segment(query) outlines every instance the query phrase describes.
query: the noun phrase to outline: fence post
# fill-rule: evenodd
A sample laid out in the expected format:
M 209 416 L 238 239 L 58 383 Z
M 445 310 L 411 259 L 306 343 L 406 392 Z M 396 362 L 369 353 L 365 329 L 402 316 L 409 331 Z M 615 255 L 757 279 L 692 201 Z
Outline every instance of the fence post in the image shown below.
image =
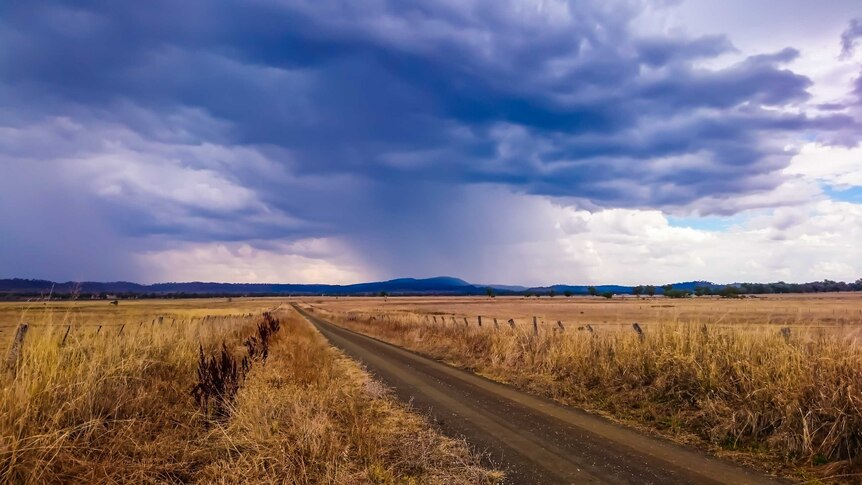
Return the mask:
M 557 322 L 557 326 L 558 326 L 561 332 L 563 332 L 565 329 L 562 322 L 559 319 Z
M 463 318 L 465 325 L 465 327 L 469 327 L 469 323 L 467 318 L 465 317 Z
M 785 341 L 789 340 L 789 339 L 791 335 L 791 329 L 788 327 L 784 327 L 780 329 L 779 333 L 785 340 Z
M 67 329 L 65 333 L 61 343 L 60 346 L 63 346 L 65 343 L 69 334 L 71 326 L 69 325 L 67 325 Z
M 7 369 L 11 369 L 15 368 L 20 358 L 25 337 L 29 328 L 29 323 L 21 323 L 17 328 L 16 334 L 14 338 L 11 346 L 7 355 L 5 364 Z
M 118 337 L 122 335 L 125 325 L 125 323 L 122 324 L 117 336 L 119 336 Z
M 495 329 L 499 328 L 498 322 L 496 318 L 493 318 L 494 325 Z
M 97 329 L 97 330 L 96 334 L 98 335 L 102 327 L 102 325 L 100 324 Z
M 533 321 L 534 335 L 538 335 L 537 317 L 535 316 L 533 316 Z
M 437 324 L 437 318 L 436 316 L 432 316 L 434 323 Z
M 634 330 L 638 335 L 641 340 L 643 340 L 645 336 L 643 331 L 637 322 L 636 322 L 631 325 Z
M 482 317 L 480 314 L 478 317 L 478 326 L 481 327 L 482 327 Z
M 515 321 L 513 319 L 509 319 L 508 322 L 512 329 L 513 328 L 514 330 L 515 326 Z

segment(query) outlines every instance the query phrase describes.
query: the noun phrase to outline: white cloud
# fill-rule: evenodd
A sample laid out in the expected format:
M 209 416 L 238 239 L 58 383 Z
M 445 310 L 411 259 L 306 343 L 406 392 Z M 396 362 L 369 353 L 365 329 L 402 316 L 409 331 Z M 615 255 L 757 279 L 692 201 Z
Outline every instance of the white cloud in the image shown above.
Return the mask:
M 813 143 L 807 143 L 801 147 L 798 153 L 792 160 L 785 173 L 800 176 L 840 188 L 847 188 L 855 186 L 862 186 L 862 145 L 851 148 L 836 146 L 830 146 Z
M 234 243 L 221 242 L 173 244 L 171 249 L 142 252 L 135 256 L 141 266 L 147 268 L 147 277 L 149 282 L 168 281 L 207 281 L 263 283 L 319 283 L 348 284 L 362 281 L 367 273 L 351 254 L 350 250 L 336 240 L 322 238 L 301 240 L 294 242 L 267 242 L 261 248 L 246 242 Z
M 862 239 L 862 205 L 828 200 L 822 200 L 799 207 L 789 207 L 766 211 L 750 217 L 747 221 L 722 231 L 712 231 L 671 225 L 665 215 L 657 211 L 615 209 L 592 213 L 567 209 L 562 210 L 558 243 L 565 255 L 559 266 L 577 267 L 585 271 L 583 282 L 634 284 L 706 279 L 718 282 L 787 280 L 792 282 L 824 279 L 854 280 L 862 276 L 862 247 L 857 242 Z

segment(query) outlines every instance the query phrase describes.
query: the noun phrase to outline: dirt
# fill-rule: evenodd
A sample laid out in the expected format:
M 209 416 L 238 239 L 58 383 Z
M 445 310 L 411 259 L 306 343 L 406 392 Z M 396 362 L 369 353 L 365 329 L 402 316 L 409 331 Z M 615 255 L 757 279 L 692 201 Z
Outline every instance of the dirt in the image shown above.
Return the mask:
M 507 483 L 520 484 L 543 483 L 695 483 L 699 484 L 716 483 L 751 484 L 781 483 L 776 479 L 668 441 L 646 435 L 576 409 L 565 407 L 386 343 L 339 327 L 294 305 L 332 344 L 363 364 L 380 380 L 394 389 L 395 394 L 420 412 L 428 414 L 447 435 L 465 438 L 476 450 L 485 454 L 489 464 L 506 471 Z

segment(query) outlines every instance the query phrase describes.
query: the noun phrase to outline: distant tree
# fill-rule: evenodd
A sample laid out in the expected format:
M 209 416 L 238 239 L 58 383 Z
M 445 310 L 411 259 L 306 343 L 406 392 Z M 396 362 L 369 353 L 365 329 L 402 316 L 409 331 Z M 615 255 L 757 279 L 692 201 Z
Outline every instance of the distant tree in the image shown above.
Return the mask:
M 567 297 L 571 297 L 573 295 L 572 291 L 567 289 L 567 290 L 564 291 L 564 296 Z
M 635 286 L 632 290 L 633 295 L 638 296 L 642 295 L 644 293 L 645 289 L 643 286 L 639 285 Z
M 649 297 L 655 296 L 656 292 L 656 287 L 652 285 L 649 285 L 645 287 L 645 291 L 648 296 L 651 296 Z
M 380 291 L 379 296 L 382 297 L 387 297 L 388 295 L 389 294 L 385 291 Z
M 723 298 L 738 298 L 740 294 L 740 289 L 736 287 L 731 285 L 727 285 L 718 292 L 719 296 Z
M 554 289 L 550 289 L 548 292 L 548 296 L 552 298 L 555 296 L 556 296 L 556 291 Z
M 663 285 L 662 288 L 663 292 L 665 293 L 672 290 L 673 288 L 674 287 L 670 284 L 666 284 L 668 285 Z
M 684 290 L 669 289 L 664 291 L 664 296 L 670 298 L 686 298 L 691 296 L 691 292 Z
M 608 292 L 604 292 L 600 295 L 603 297 L 609 299 L 613 298 L 614 294 L 613 292 L 607 291 Z
M 533 293 L 529 291 L 528 291 L 524 293 L 524 296 L 528 298 L 534 295 L 533 294 Z
M 598 295 L 598 291 L 596 287 L 592 286 L 589 286 L 587 289 L 589 294 L 592 296 L 596 296 Z
M 493 288 L 488 287 L 487 289 L 486 287 L 486 292 L 487 296 L 492 298 L 495 297 L 495 293 Z

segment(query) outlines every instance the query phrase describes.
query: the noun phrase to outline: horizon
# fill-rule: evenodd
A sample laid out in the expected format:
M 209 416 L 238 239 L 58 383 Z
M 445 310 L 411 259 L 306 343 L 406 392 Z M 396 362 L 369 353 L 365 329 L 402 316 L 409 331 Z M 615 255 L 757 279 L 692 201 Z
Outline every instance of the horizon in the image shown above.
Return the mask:
M 638 285 L 642 280 L 768 282 L 855 281 L 862 273 L 862 36 L 859 0 L 836 0 L 827 7 L 803 0 L 750 2 L 713 0 L 580 2 L 522 0 L 451 2 L 259 2 L 241 6 L 230 3 L 76 4 L 53 0 L 0 7 L 0 273 L 56 281 L 202 281 L 242 283 L 348 284 L 455 273 L 467 280 L 536 287 L 574 280 L 579 285 Z
M 0 278 L 0 281 L 42 281 L 54 284 L 85 284 L 89 283 L 100 284 L 130 284 L 142 286 L 202 284 L 229 285 L 271 285 L 294 286 L 351 286 L 369 284 L 388 283 L 398 281 L 425 281 L 446 279 L 459 281 L 476 288 L 489 288 L 500 289 L 508 287 L 519 287 L 524 289 L 519 291 L 541 288 L 564 287 L 621 287 L 628 288 L 648 286 L 653 286 L 659 288 L 666 285 L 686 285 L 696 283 L 702 283 L 714 286 L 729 286 L 745 284 L 765 285 L 782 283 L 792 285 L 801 285 L 820 282 L 855 283 L 862 281 L 862 277 L 851 280 L 837 280 L 823 279 L 807 281 L 745 281 L 719 282 L 702 279 L 656 283 L 652 282 L 644 282 L 632 285 L 613 283 L 598 283 L 592 284 L 573 282 L 566 283 L 562 282 L 540 285 L 527 285 L 516 283 L 478 283 L 454 276 L 439 275 L 425 278 L 407 277 L 399 277 L 382 280 L 370 280 L 345 284 L 321 282 L 302 283 L 281 281 L 255 282 L 239 282 L 192 280 L 184 281 L 162 281 L 147 283 L 125 280 L 104 281 L 90 280 L 70 280 L 66 281 L 35 278 L 24 278 L 18 277 Z

